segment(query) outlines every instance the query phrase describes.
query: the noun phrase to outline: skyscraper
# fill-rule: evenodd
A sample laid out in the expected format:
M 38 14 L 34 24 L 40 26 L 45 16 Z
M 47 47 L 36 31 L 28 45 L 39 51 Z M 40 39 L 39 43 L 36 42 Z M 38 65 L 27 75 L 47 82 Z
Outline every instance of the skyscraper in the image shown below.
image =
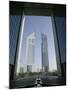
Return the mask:
M 26 48 L 26 55 L 27 67 L 27 72 L 33 72 L 33 70 L 34 66 L 33 68 L 34 63 L 35 59 L 34 61 L 35 53 L 35 33 L 34 32 L 27 37 L 27 40 L 26 45 L 27 43 Z
M 44 72 L 48 72 L 49 68 L 49 64 L 48 55 L 48 47 L 47 42 L 47 38 L 45 34 L 41 34 L 42 41 L 41 45 L 42 49 L 41 47 L 42 55 L 42 71 Z

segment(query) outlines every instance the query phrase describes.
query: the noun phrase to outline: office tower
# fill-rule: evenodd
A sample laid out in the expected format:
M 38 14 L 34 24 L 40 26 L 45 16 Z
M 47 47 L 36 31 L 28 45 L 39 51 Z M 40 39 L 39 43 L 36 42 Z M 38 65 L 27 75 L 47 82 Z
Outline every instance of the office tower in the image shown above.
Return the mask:
M 42 41 L 41 45 L 42 49 L 41 47 L 42 55 L 42 71 L 47 73 L 49 69 L 49 65 L 48 52 L 48 47 L 47 42 L 47 38 L 45 34 L 41 34 Z
M 22 67 L 20 67 L 20 73 L 24 74 L 22 73 L 24 73 L 24 68 Z
M 27 72 L 33 72 L 34 64 L 35 59 L 34 61 L 35 53 L 35 33 L 34 32 L 27 37 L 26 48 L 26 55 L 27 67 Z
M 27 65 L 27 70 L 28 74 L 30 72 L 32 72 L 32 65 Z

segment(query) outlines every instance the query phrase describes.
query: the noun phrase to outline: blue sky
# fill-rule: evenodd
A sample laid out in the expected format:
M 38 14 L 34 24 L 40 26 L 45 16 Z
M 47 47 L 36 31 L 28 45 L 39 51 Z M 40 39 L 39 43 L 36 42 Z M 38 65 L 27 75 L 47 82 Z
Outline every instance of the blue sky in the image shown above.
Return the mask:
M 26 64 L 26 58 L 25 60 L 26 56 L 25 58 L 26 54 L 26 40 L 27 36 L 31 34 L 33 32 L 37 33 L 36 34 L 36 39 L 35 43 L 36 41 L 35 46 L 35 65 L 39 65 L 37 66 L 41 67 L 41 33 L 45 33 L 45 34 L 47 38 L 48 46 L 48 50 L 49 64 L 49 69 L 51 70 L 56 69 L 56 57 L 55 50 L 54 41 L 52 29 L 53 29 L 52 26 L 51 17 L 49 16 L 25 16 L 24 33 L 23 31 L 23 33 L 22 46 L 20 58 L 19 64 L 23 66 Z

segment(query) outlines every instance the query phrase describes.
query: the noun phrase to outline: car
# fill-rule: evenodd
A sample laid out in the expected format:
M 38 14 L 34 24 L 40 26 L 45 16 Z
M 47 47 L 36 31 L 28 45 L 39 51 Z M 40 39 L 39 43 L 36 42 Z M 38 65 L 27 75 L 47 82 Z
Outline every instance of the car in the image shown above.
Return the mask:
M 42 80 L 39 78 L 38 77 L 35 81 L 35 85 L 37 86 L 41 86 L 42 84 Z

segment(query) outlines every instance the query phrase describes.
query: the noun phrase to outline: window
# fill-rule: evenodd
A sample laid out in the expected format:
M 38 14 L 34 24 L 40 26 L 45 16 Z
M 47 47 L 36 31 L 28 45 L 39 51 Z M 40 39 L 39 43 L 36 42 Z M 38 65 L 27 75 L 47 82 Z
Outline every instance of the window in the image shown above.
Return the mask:
M 41 86 L 46 86 L 52 85 L 50 86 L 57 85 L 65 85 L 65 74 L 63 74 L 62 73 L 63 70 L 65 67 L 64 63 L 65 63 L 65 56 L 64 51 L 65 53 L 65 44 L 64 44 L 61 46 L 62 41 L 65 42 L 65 37 L 63 33 L 64 32 L 65 34 L 64 28 L 65 30 L 64 19 L 62 16 L 61 18 L 61 14 L 63 15 L 65 10 L 64 11 L 65 6 L 63 5 L 52 5 L 46 4 L 48 5 L 43 4 L 27 3 L 20 3 L 16 4 L 16 1 L 13 5 L 11 2 L 11 8 L 10 13 L 12 13 L 16 15 L 11 15 L 12 18 L 10 18 L 10 26 L 11 30 L 10 37 L 10 54 L 11 74 L 10 72 L 11 77 L 14 77 L 10 79 L 11 83 L 11 87 L 28 87 L 35 86 L 35 82 L 38 78 L 41 80 L 42 84 Z M 61 13 L 58 13 L 59 12 L 57 11 L 61 11 Z M 57 16 L 57 14 L 59 14 L 60 16 Z M 61 27 L 63 24 L 63 30 L 62 27 Z M 63 11 L 61 10 L 63 7 Z M 63 73 L 65 73 L 65 71 L 64 71 Z M 62 31 L 60 30 L 62 29 Z M 61 36 L 62 34 L 62 38 Z M 11 63 L 12 61 L 12 65 Z M 18 15 L 19 14 L 21 15 Z M 15 34 L 12 34 L 13 33 Z M 63 46 L 63 49 L 62 48 Z
M 24 68 L 24 72 L 28 73 L 26 72 L 29 72 L 27 70 L 27 66 L 30 65 L 32 66 L 32 72 L 31 70 L 32 74 L 34 72 L 40 72 L 41 70 L 45 73 L 52 72 L 58 72 L 58 75 L 61 74 L 60 60 L 58 50 L 55 49 L 58 49 L 57 45 L 57 41 L 55 33 L 55 30 L 52 29 L 54 29 L 54 25 L 52 25 L 53 23 L 52 16 L 38 16 L 24 15 L 25 20 L 24 23 L 23 33 L 21 41 L 21 46 L 19 54 L 21 54 L 18 56 L 20 56 L 18 60 L 17 67 L 17 76 L 19 72 L 20 74 L 20 67 L 23 66 Z M 34 43 L 32 42 L 33 40 L 34 42 Z M 31 45 L 34 44 L 34 46 Z M 57 64 L 58 62 L 58 66 Z M 46 69 L 47 67 L 47 71 Z M 36 39 L 33 39 L 34 38 Z

